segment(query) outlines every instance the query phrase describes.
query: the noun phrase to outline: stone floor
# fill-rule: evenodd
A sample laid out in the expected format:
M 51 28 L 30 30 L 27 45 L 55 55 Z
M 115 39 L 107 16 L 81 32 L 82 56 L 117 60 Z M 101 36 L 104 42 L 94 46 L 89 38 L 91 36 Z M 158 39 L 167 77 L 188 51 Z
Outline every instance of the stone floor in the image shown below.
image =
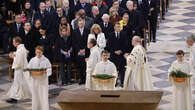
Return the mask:
M 153 76 L 153 82 L 155 89 L 156 90 L 160 90 L 164 91 L 164 94 L 161 102 L 159 108 L 159 110 L 170 110 L 171 105 L 172 91 L 171 85 L 168 81 L 167 71 L 173 61 L 176 60 L 175 53 L 178 49 L 187 50 L 187 47 L 185 43 L 185 38 L 186 36 L 191 34 L 195 34 L 195 1 L 193 0 L 173 0 L 173 2 L 166 16 L 166 20 L 161 22 L 160 27 L 160 28 L 157 33 L 157 43 L 151 43 L 148 49 L 149 62 L 150 66 Z M 8 67 L 7 64 L 0 64 L 0 110 L 31 110 L 31 101 L 29 100 L 22 101 L 17 104 L 12 105 L 5 102 L 6 97 L 5 95 L 11 85 L 12 84 L 8 81 L 7 70 Z M 50 92 L 53 93 L 59 92 L 63 90 L 77 89 L 81 89 L 85 87 L 83 86 L 78 86 L 78 84 L 74 84 L 74 85 L 63 87 L 55 85 L 50 85 Z M 60 110 L 59 107 L 56 102 L 56 97 L 52 98 L 51 97 L 49 101 L 50 103 L 50 110 Z

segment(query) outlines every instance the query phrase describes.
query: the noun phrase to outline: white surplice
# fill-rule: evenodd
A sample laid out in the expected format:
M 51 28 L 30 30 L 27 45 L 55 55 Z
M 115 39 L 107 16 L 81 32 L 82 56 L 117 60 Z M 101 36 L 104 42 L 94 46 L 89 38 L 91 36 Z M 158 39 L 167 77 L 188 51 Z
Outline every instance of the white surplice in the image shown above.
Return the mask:
M 174 82 L 170 76 L 169 79 L 170 81 L 173 85 L 173 93 L 172 106 L 172 110 L 193 110 L 193 103 L 192 98 L 191 83 L 190 78 L 184 82 L 180 83 Z M 188 74 L 190 74 L 190 67 L 189 63 L 188 63 L 184 61 L 182 62 L 174 61 L 171 66 L 169 70 L 169 75 L 171 71 L 174 71 L 179 70 Z
M 195 90 L 195 43 L 194 45 L 190 47 L 189 51 L 190 55 L 189 58 L 189 62 L 191 70 L 191 74 L 193 75 L 192 78 L 193 90 Z
M 44 56 L 40 57 L 42 58 L 35 57 L 31 59 L 28 65 L 28 68 L 35 69 L 39 69 L 46 68 L 46 74 L 45 74 L 41 76 L 32 76 L 32 110 L 49 110 L 48 92 L 48 78 L 52 73 L 51 64 L 48 59 Z
M 100 54 L 101 51 L 99 47 L 95 46 L 94 47 L 90 49 L 90 54 L 89 58 L 87 62 L 86 77 L 86 81 L 85 88 L 87 89 L 91 89 L 91 76 L 97 63 L 101 61 L 101 52 Z
M 127 58 L 127 67 L 125 75 L 124 88 L 124 89 L 129 90 L 136 90 L 145 91 L 149 91 L 153 90 L 152 77 L 152 76 L 147 63 L 147 58 L 145 50 L 141 45 L 138 45 L 134 47 L 131 53 Z M 131 59 L 131 63 L 130 61 Z
M 27 52 L 23 44 L 20 44 L 17 48 L 16 52 L 15 53 L 14 52 L 15 56 L 13 60 L 12 69 L 14 69 L 14 80 L 12 85 L 10 89 L 7 94 L 9 98 L 13 98 L 18 100 L 27 99 L 25 98 L 30 98 L 31 96 L 31 94 L 29 86 L 29 74 L 28 72 L 24 72 L 24 70 L 27 66 L 28 65 L 27 58 Z
M 108 85 L 109 86 L 105 85 L 103 86 L 105 87 L 101 88 L 97 86 L 99 85 L 94 82 L 92 82 L 93 86 L 92 84 L 93 90 L 114 90 L 115 88 L 116 81 L 117 77 L 117 71 L 116 66 L 112 62 L 108 60 L 107 62 L 101 61 L 100 62 L 96 64 L 95 69 L 93 73 L 93 75 L 102 74 L 106 74 L 110 75 L 115 76 L 114 82 L 110 85 L 112 86 Z

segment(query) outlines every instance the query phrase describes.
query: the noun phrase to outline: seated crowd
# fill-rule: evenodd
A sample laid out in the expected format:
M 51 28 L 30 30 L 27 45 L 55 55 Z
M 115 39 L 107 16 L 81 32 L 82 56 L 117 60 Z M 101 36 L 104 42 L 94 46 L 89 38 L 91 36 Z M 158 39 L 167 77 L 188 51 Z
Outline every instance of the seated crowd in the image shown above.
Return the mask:
M 110 53 L 110 58 L 108 62 L 106 58 L 103 58 L 114 68 L 111 62 L 113 62 L 117 69 L 120 77 L 120 85 L 123 86 L 126 66 L 125 56 L 129 55 L 133 48 L 131 43 L 133 36 L 140 36 L 143 44 L 147 42 L 146 37 L 146 29 L 151 33 L 149 37 L 152 42 L 156 42 L 156 31 L 159 12 L 159 0 L 89 0 L 91 1 L 83 0 L 77 0 L 79 1 L 69 0 L 58 0 L 37 0 L 26 0 L 15 2 L 5 1 L 1 0 L 0 21 L 0 38 L 2 41 L 4 52 L 6 53 L 17 50 L 12 43 L 14 37 L 18 36 L 21 37 L 23 43 L 28 52 L 28 61 L 35 56 L 35 47 L 40 46 L 44 47 L 44 56 L 48 58 L 51 63 L 58 63 L 62 82 L 62 85 L 71 84 L 72 63 L 75 63 L 80 79 L 79 84 L 84 84 L 86 80 L 86 74 L 92 74 L 97 63 L 100 65 L 104 64 L 104 61 L 101 62 L 101 52 L 102 55 Z M 14 18 L 14 22 L 10 23 L 7 22 L 10 17 L 10 9 L 15 14 Z M 97 58 L 95 64 L 93 58 Z M 163 12 L 163 20 L 164 18 L 164 10 Z M 103 71 L 102 69 L 97 71 Z

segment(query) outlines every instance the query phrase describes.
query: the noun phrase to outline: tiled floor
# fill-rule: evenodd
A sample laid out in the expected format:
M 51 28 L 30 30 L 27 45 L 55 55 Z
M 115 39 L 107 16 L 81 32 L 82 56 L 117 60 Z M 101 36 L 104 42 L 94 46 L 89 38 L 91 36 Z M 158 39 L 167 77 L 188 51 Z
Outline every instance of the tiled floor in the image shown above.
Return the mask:
M 160 110 L 170 110 L 171 105 L 172 91 L 171 85 L 168 81 L 167 71 L 170 66 L 171 62 L 175 60 L 176 59 L 175 54 L 176 51 L 180 49 L 185 50 L 187 50 L 187 47 L 185 43 L 185 38 L 186 36 L 194 33 L 195 35 L 195 1 L 193 0 L 173 0 L 173 2 L 168 13 L 167 14 L 166 20 L 161 22 L 157 35 L 157 43 L 151 43 L 151 44 L 148 48 L 149 63 L 153 76 L 153 83 L 156 90 L 160 90 L 164 91 L 164 94 L 161 103 L 159 107 Z M 8 80 L 7 71 L 7 64 L 0 64 L 0 110 L 30 110 L 31 108 L 31 101 L 29 100 L 22 101 L 17 104 L 13 105 L 5 103 L 6 96 L 5 95 L 9 88 L 11 84 Z M 76 84 L 70 86 L 62 87 L 55 85 L 50 85 L 50 92 L 54 93 L 59 92 L 63 90 L 74 89 L 79 89 L 84 88 L 83 86 L 79 86 Z M 49 99 L 50 103 L 50 110 L 59 110 L 59 108 L 56 102 L 56 97 Z

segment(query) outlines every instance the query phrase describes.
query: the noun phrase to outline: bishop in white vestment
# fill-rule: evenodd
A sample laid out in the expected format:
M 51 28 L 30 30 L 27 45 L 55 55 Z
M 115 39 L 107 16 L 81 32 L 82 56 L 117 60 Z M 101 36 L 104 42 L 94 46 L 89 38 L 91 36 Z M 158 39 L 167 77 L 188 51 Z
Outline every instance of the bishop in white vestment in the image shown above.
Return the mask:
M 96 41 L 95 39 L 91 39 L 88 43 L 88 48 L 90 48 L 90 55 L 87 61 L 87 64 L 86 75 L 87 73 L 86 77 L 86 81 L 85 88 L 87 89 L 91 89 L 91 77 L 95 67 L 97 63 L 101 61 L 100 53 L 101 55 L 100 51 L 101 51 L 99 47 L 96 45 Z
M 15 53 L 11 53 L 10 56 L 13 60 L 12 69 L 14 69 L 14 80 L 12 85 L 10 89 L 7 94 L 10 99 L 6 101 L 9 103 L 17 103 L 17 99 L 18 100 L 26 99 L 31 97 L 31 95 L 28 83 L 29 83 L 28 78 L 29 80 L 29 76 L 28 72 L 24 72 L 24 70 L 27 66 L 28 65 L 27 58 L 27 51 L 24 46 L 24 45 L 20 43 L 22 42 L 21 38 L 17 37 L 16 36 L 13 40 L 13 44 L 17 49 Z
M 132 38 L 132 44 L 134 47 L 131 53 L 127 58 L 127 67 L 125 75 L 124 88 L 124 89 L 129 90 L 149 91 L 153 90 L 152 77 L 152 76 L 147 63 L 147 58 L 145 50 L 141 45 L 141 41 L 140 37 L 136 36 Z
M 185 82 L 178 83 L 174 81 L 173 81 L 171 77 L 169 77 L 169 81 L 173 84 L 173 91 L 172 106 L 172 110 L 193 110 L 193 103 L 192 96 L 191 85 L 191 81 L 189 77 Z M 169 74 L 173 71 L 179 70 L 188 74 L 190 74 L 190 66 L 188 62 L 184 61 L 183 62 L 183 58 L 184 52 L 182 51 L 178 51 L 177 54 L 178 59 L 172 63 L 172 64 L 168 72 L 169 72 Z
M 102 74 L 106 74 L 110 75 L 115 76 L 114 81 L 111 85 L 104 85 L 104 86 L 103 88 L 99 88 L 98 86 L 99 85 L 94 82 L 92 83 L 94 88 L 92 89 L 95 90 L 114 90 L 115 88 L 117 76 L 117 71 L 116 66 L 112 62 L 108 60 L 109 56 L 109 53 L 108 52 L 104 50 L 104 52 L 103 50 L 101 54 L 102 58 L 102 62 L 101 60 L 100 62 L 96 64 L 93 74 L 93 75 Z
M 38 46 L 37 48 L 36 46 L 36 57 L 32 58 L 29 63 L 28 66 L 29 69 L 41 69 L 45 68 L 46 69 L 46 73 L 40 76 L 32 76 L 31 74 L 32 78 L 32 110 L 49 110 L 49 106 L 48 93 L 48 78 L 52 73 L 51 64 L 47 58 L 43 55 L 42 56 L 43 52 L 43 47 Z

